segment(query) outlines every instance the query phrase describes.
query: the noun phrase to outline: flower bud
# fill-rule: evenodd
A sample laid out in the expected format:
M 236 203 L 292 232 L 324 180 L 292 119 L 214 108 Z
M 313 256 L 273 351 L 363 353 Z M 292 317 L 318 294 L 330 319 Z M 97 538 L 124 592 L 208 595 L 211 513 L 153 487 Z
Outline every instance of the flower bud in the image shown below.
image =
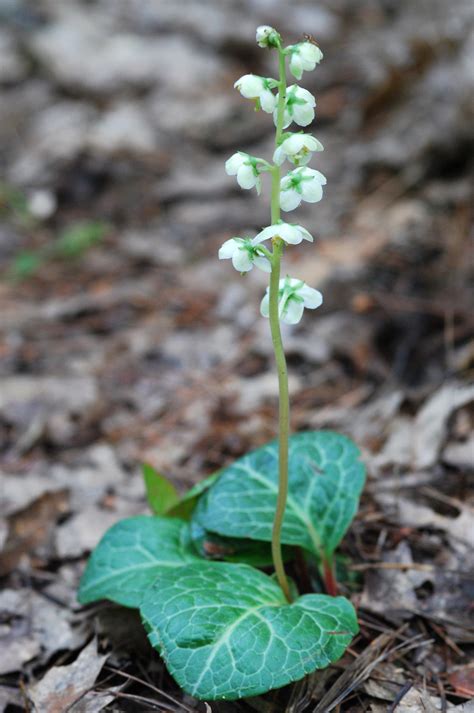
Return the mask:
M 279 33 L 272 27 L 267 25 L 262 25 L 257 28 L 256 33 L 256 40 L 258 45 L 263 48 L 267 48 L 278 47 L 281 42 L 281 37 Z

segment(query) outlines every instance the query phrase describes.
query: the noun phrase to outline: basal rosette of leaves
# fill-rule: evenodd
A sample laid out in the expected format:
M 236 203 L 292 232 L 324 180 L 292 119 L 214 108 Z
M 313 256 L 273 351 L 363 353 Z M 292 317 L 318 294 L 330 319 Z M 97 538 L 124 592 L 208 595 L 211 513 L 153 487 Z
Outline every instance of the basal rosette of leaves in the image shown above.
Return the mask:
M 169 670 L 184 690 L 200 699 L 233 698 L 255 695 L 287 684 L 339 659 L 358 630 L 355 612 L 348 599 L 319 594 L 298 596 L 289 605 L 274 578 L 257 569 L 271 566 L 269 544 L 275 495 L 277 444 L 273 442 L 249 454 L 197 485 L 180 500 L 169 482 L 147 465 L 144 472 L 150 506 L 161 515 L 131 517 L 116 524 L 106 533 L 91 556 L 80 584 L 79 599 L 82 604 L 107 599 L 127 607 L 139 608 L 152 645 L 161 653 Z M 293 545 L 299 545 L 318 555 L 321 547 L 333 552 L 353 519 L 365 473 L 356 446 L 345 436 L 325 431 L 298 433 L 290 437 L 290 494 L 283 530 L 285 562 L 293 557 Z M 344 489 L 346 496 L 341 500 L 336 495 Z M 182 518 L 172 516 L 181 510 Z

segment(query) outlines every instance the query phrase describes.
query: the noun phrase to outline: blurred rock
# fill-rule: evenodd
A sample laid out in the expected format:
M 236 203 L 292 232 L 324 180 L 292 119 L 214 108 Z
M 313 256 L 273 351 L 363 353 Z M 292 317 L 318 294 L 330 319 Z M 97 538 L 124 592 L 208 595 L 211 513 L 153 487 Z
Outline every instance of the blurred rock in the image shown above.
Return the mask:
M 79 513 L 68 520 L 57 528 L 55 534 L 55 549 L 56 555 L 60 558 L 68 558 L 77 557 L 91 551 L 97 544 L 108 529 L 119 520 L 123 518 L 123 514 L 104 510 L 96 507 L 93 507 L 84 509 Z
M 16 83 L 24 79 L 28 71 L 28 65 L 18 51 L 16 45 L 12 36 L 3 31 L 0 31 L 0 84 Z
M 389 435 L 382 449 L 374 459 L 374 464 L 382 468 L 389 466 L 402 466 L 407 467 L 412 463 L 413 455 L 413 420 L 405 416 L 397 416 L 389 425 Z
M 446 383 L 427 401 L 419 412 L 414 423 L 413 437 L 414 449 L 414 464 L 419 469 L 434 465 L 436 461 L 444 441 L 448 420 L 451 414 L 462 406 L 474 400 L 474 385 L 465 385 L 457 383 Z
M 204 89 L 220 75 L 221 63 L 212 55 L 204 51 L 191 41 L 184 43 L 181 38 L 173 35 L 161 36 L 159 40 L 126 32 L 120 32 L 110 17 L 96 9 L 86 13 L 70 5 L 64 5 L 55 22 L 36 32 L 31 42 L 31 49 L 35 56 L 47 69 L 58 84 L 84 92 L 94 94 L 119 92 L 131 88 L 146 89 L 157 83 L 162 83 L 176 91 L 195 88 L 197 83 Z M 159 70 L 166 66 L 166 71 Z
M 474 467 L 474 437 L 472 434 L 466 441 L 460 442 L 450 442 L 443 451 L 442 456 L 443 462 L 450 466 L 452 466 L 464 470 L 472 470 Z
M 93 127 L 88 136 L 88 145 L 92 151 L 97 151 L 106 155 L 127 154 L 151 154 L 156 150 L 157 146 L 156 136 L 143 111 L 136 103 L 124 102 L 115 105 L 105 113 Z
M 96 111 L 86 103 L 74 101 L 61 101 L 50 106 L 36 114 L 26 134 L 24 145 L 9 171 L 10 179 L 16 183 L 27 184 L 46 181 L 50 176 L 52 168 L 72 160 L 86 147 L 90 130 L 96 117 Z
M 37 711 L 41 710 L 54 712 L 67 711 L 74 713 L 98 713 L 114 699 L 114 694 L 99 694 L 98 698 L 91 690 L 107 658 L 107 655 L 98 655 L 97 650 L 97 642 L 95 637 L 80 654 L 74 662 L 68 665 L 55 666 L 48 670 L 42 679 L 28 686 L 28 696 Z
M 183 102 L 183 97 L 160 88 L 151 93 L 147 102 L 151 117 L 158 131 L 165 132 L 174 136 L 179 134 L 184 138 L 198 139 L 210 143 L 216 143 L 216 135 L 223 137 L 226 144 L 241 138 L 246 125 L 250 125 L 255 135 L 255 119 L 251 116 L 242 117 L 241 107 L 237 108 L 236 103 L 227 93 L 220 93 L 213 97 L 211 102 L 205 94 L 201 93 L 197 96 L 193 96 L 192 105 L 188 102 Z M 236 116 L 243 119 L 243 123 L 234 121 Z
M 37 404 L 48 410 L 54 407 L 59 408 L 63 411 L 78 414 L 96 401 L 98 397 L 96 381 L 87 377 L 49 377 L 17 376 L 0 380 L 0 414 L 11 421 L 15 407 L 24 405 L 33 407 Z
M 412 553 L 408 544 L 403 540 L 394 551 L 385 554 L 384 562 L 395 564 L 394 569 L 377 568 L 367 572 L 364 590 L 362 594 L 361 606 L 370 611 L 383 615 L 387 620 L 399 623 L 411 618 L 418 607 L 418 601 L 415 590 L 419 586 L 427 579 L 427 574 L 409 568 L 405 570 L 396 568 L 396 564 L 402 563 L 409 565 L 413 563 Z
M 0 670 L 1 674 L 22 670 L 26 663 L 39 655 L 42 663 L 47 662 L 56 652 L 80 648 L 91 634 L 87 626 L 74 626 L 72 612 L 37 593 L 26 588 L 17 590 L 5 589 L 0 594 L 0 607 L 4 619 L 10 622 L 0 637 L 2 655 L 0 655 Z M 19 636 L 21 630 L 23 635 Z
M 159 265 L 178 265 L 183 264 L 185 257 L 185 252 L 180 244 L 176 243 L 171 233 L 158 224 L 155 228 L 149 228 L 141 230 L 133 229 L 125 232 L 120 239 L 120 247 L 124 254 L 134 259 Z
M 68 501 L 69 510 L 74 512 L 98 504 L 107 493 L 113 493 L 127 481 L 126 474 L 118 460 L 115 451 L 105 443 L 96 443 L 90 448 L 82 449 L 76 463 L 66 465 L 59 463 L 49 466 L 43 463 L 25 474 L 1 473 L 2 485 L 2 498 L 0 514 L 6 515 L 14 513 L 24 508 L 44 494 L 65 491 L 69 492 Z
M 173 0 L 160 0 L 160 4 L 139 0 L 107 0 L 109 7 L 116 12 L 120 8 L 121 15 L 126 17 L 129 23 L 136 29 L 141 32 L 153 30 L 162 33 L 179 31 L 219 47 L 226 42 L 241 43 L 245 46 L 254 46 L 255 29 L 257 22 L 254 15 L 254 9 L 251 4 L 246 7 L 244 13 L 241 3 L 229 0 L 224 4 L 209 3 L 198 0 L 181 0 L 180 11 L 176 13 L 176 6 Z

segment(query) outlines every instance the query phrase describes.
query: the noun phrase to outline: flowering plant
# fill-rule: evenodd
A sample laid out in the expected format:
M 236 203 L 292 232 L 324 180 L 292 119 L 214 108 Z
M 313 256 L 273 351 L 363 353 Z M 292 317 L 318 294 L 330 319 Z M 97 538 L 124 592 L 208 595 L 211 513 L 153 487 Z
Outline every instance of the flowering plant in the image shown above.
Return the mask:
M 273 117 L 276 129 L 273 163 L 238 150 L 224 166 L 243 188 L 261 190 L 263 173 L 271 176 L 271 223 L 256 235 L 226 239 L 219 251 L 219 259 L 230 259 L 235 269 L 244 274 L 255 267 L 269 274 L 269 284 L 260 306 L 261 314 L 269 320 L 279 382 L 279 439 L 247 455 L 198 484 L 180 500 L 168 480 L 148 466 L 143 467 L 148 499 L 155 515 L 128 518 L 110 529 L 93 552 L 81 581 L 79 597 L 82 604 L 105 598 L 129 607 L 138 608 L 151 643 L 161 654 L 170 672 L 185 691 L 201 699 L 234 699 L 256 695 L 292 682 L 339 659 L 358 630 L 356 614 L 349 600 L 339 595 L 333 556 L 356 512 L 366 473 L 357 448 L 346 436 L 329 431 L 289 434 L 289 403 L 287 370 L 281 332 L 281 321 L 293 326 L 301 320 L 305 308 L 313 310 L 322 305 L 322 293 L 295 277 L 281 277 L 281 260 L 287 247 L 314 239 L 303 226 L 282 221 L 281 211 L 290 212 L 303 201 L 313 203 L 321 200 L 326 179 L 319 171 L 306 167 L 314 153 L 324 149 L 312 134 L 283 132 L 292 122 L 304 127 L 314 121 L 315 98 L 298 85 L 287 86 L 286 68 L 298 79 L 322 60 L 321 49 L 308 40 L 284 48 L 280 34 L 270 26 L 257 28 L 257 44 L 278 53 L 279 79 L 245 75 L 234 84 L 240 93 Z M 298 593 L 299 579 L 295 559 L 316 572 L 326 593 Z M 287 159 L 294 167 L 282 178 L 281 167 Z M 261 570 L 274 569 L 274 576 Z

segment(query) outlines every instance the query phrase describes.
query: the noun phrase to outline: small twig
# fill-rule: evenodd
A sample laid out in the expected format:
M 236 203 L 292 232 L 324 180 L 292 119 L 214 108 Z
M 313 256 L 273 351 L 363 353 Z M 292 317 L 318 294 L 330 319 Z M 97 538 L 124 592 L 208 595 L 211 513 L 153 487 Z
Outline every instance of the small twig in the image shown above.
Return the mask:
M 19 687 L 21 698 L 22 696 L 24 706 L 26 713 L 30 713 L 31 709 L 30 700 L 29 701 L 28 691 L 24 681 L 20 679 L 19 683 Z
M 461 510 L 467 509 L 474 512 L 474 508 L 470 507 L 468 503 L 462 501 L 456 498 L 451 497 L 447 496 L 428 486 L 423 486 L 420 491 L 433 499 L 444 503 Z
M 153 710 L 157 710 L 161 713 L 169 713 L 169 709 L 162 708 L 161 706 L 151 699 L 139 695 L 133 694 L 129 694 L 117 691 L 111 691 L 111 695 L 122 698 L 138 701 L 142 703 L 146 703 L 147 705 L 151 706 Z M 180 709 L 174 709 L 176 713 L 180 713 Z
M 184 709 L 189 713 L 194 713 L 194 711 L 183 703 L 177 700 L 173 697 L 160 689 L 156 687 L 152 684 L 131 674 L 119 670 L 109 666 L 104 667 L 115 674 L 119 675 L 123 677 L 141 684 L 148 688 L 152 690 L 157 694 L 161 696 Z
M 363 571 L 373 569 L 398 570 L 406 570 L 410 569 L 428 572 L 433 572 L 436 568 L 432 565 L 428 564 L 416 563 L 383 562 L 374 562 L 370 563 L 355 564 L 348 566 L 349 569 L 357 571 Z
M 397 631 L 387 635 L 382 634 L 349 666 L 322 698 L 312 713 L 328 713 L 345 700 L 363 681 L 367 680 L 375 668 L 382 662 L 388 659 L 395 659 L 400 658 L 411 649 L 429 643 L 423 639 L 423 635 L 419 634 L 405 641 L 390 649 L 390 645 L 406 627 L 406 623 Z
M 427 619 L 429 625 L 438 636 L 444 641 L 446 645 L 454 651 L 458 656 L 463 657 L 466 655 L 449 636 L 443 631 L 442 627 L 434 623 L 431 619 Z
M 381 624 L 368 621 L 364 619 L 362 619 L 359 615 L 358 619 L 361 627 L 366 627 L 374 631 L 378 631 L 378 632 L 386 634 L 391 633 L 391 629 L 388 627 Z
M 447 702 L 445 690 L 442 682 L 439 676 L 436 676 L 436 683 L 437 687 L 441 700 L 441 713 L 447 713 L 448 708 L 447 707 Z
M 392 703 L 387 709 L 387 713 L 394 713 L 399 704 L 408 692 L 413 686 L 413 682 L 406 682 L 401 689 Z

